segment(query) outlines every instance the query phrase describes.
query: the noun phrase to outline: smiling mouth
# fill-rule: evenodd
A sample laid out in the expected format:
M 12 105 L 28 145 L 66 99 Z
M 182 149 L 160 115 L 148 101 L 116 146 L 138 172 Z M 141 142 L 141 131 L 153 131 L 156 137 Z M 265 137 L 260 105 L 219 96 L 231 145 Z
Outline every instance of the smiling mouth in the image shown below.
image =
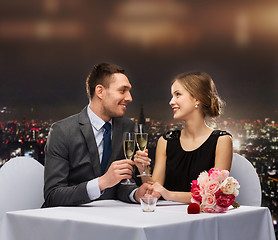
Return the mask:
M 173 108 L 173 113 L 175 114 L 178 110 L 178 108 Z
M 123 104 L 120 104 L 120 106 L 122 106 L 125 110 L 127 107 L 127 105 Z

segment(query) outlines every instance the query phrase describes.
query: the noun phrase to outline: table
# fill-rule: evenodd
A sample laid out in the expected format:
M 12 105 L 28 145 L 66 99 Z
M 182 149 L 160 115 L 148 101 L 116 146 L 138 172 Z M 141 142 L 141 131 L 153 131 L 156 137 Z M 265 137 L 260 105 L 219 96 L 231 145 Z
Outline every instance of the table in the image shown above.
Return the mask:
M 247 240 L 275 240 L 274 230 L 270 213 L 268 208 L 243 206 L 237 209 L 232 209 L 225 213 L 213 213 L 187 214 L 187 205 L 163 201 L 159 201 L 155 212 L 142 212 L 139 204 L 129 204 L 114 200 L 106 200 L 102 201 L 97 201 L 78 207 L 60 207 L 41 209 L 17 211 L 6 213 L 3 219 L 0 230 L 0 240 L 7 240 L 73 240 L 98 239 L 105 240 L 128 239 L 137 240 L 154 239 L 164 240 L 177 240 L 181 239 L 198 240 L 202 239 L 209 240 L 215 240 L 219 239 L 228 240 L 240 239 Z

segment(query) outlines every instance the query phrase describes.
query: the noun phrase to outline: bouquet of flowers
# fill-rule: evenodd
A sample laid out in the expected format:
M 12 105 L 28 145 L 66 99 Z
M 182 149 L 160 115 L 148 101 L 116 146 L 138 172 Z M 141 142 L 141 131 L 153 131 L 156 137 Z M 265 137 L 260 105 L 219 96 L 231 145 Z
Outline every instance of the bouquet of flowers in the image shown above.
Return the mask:
M 229 171 L 225 170 L 220 170 L 213 168 L 209 170 L 209 172 L 205 171 L 201 172 L 197 180 L 192 180 L 191 191 L 192 197 L 191 202 L 196 203 L 200 205 L 200 210 L 203 212 L 215 213 L 216 212 L 223 212 L 227 211 L 229 206 L 232 205 L 235 207 L 239 206 L 237 202 L 234 201 L 236 196 L 238 196 L 240 186 L 238 182 L 235 178 L 229 176 Z

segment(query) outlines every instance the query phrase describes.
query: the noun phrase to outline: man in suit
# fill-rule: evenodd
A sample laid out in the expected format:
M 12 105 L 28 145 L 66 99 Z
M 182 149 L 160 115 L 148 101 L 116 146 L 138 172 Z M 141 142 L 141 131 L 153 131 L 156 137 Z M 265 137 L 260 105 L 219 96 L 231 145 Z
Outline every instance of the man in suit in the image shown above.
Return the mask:
M 86 85 L 89 103 L 80 113 L 54 123 L 51 127 L 45 149 L 45 181 L 44 192 L 45 202 L 42 207 L 65 206 L 73 206 L 82 204 L 101 199 L 118 199 L 127 202 L 139 202 L 140 197 L 144 195 L 148 188 L 148 184 L 144 184 L 139 188 L 136 186 L 122 185 L 120 181 L 127 178 L 131 178 L 133 161 L 125 159 L 123 151 L 122 142 L 123 132 L 134 132 L 134 123 L 127 119 L 123 118 L 128 103 L 133 100 L 130 93 L 131 85 L 128 79 L 124 73 L 124 69 L 114 64 L 108 63 L 103 63 L 94 66 L 86 81 Z M 107 140 L 105 140 L 104 133 L 109 133 Z M 109 130 L 103 125 L 109 125 Z M 107 141 L 111 143 L 107 145 Z

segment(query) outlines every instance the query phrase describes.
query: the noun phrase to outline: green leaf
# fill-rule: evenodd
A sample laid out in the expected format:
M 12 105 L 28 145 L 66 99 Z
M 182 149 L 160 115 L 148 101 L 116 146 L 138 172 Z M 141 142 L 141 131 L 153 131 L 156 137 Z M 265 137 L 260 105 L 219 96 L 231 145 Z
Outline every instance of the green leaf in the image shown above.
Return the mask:
M 239 203 L 235 201 L 234 202 L 232 205 L 235 209 L 236 208 L 240 207 Z

